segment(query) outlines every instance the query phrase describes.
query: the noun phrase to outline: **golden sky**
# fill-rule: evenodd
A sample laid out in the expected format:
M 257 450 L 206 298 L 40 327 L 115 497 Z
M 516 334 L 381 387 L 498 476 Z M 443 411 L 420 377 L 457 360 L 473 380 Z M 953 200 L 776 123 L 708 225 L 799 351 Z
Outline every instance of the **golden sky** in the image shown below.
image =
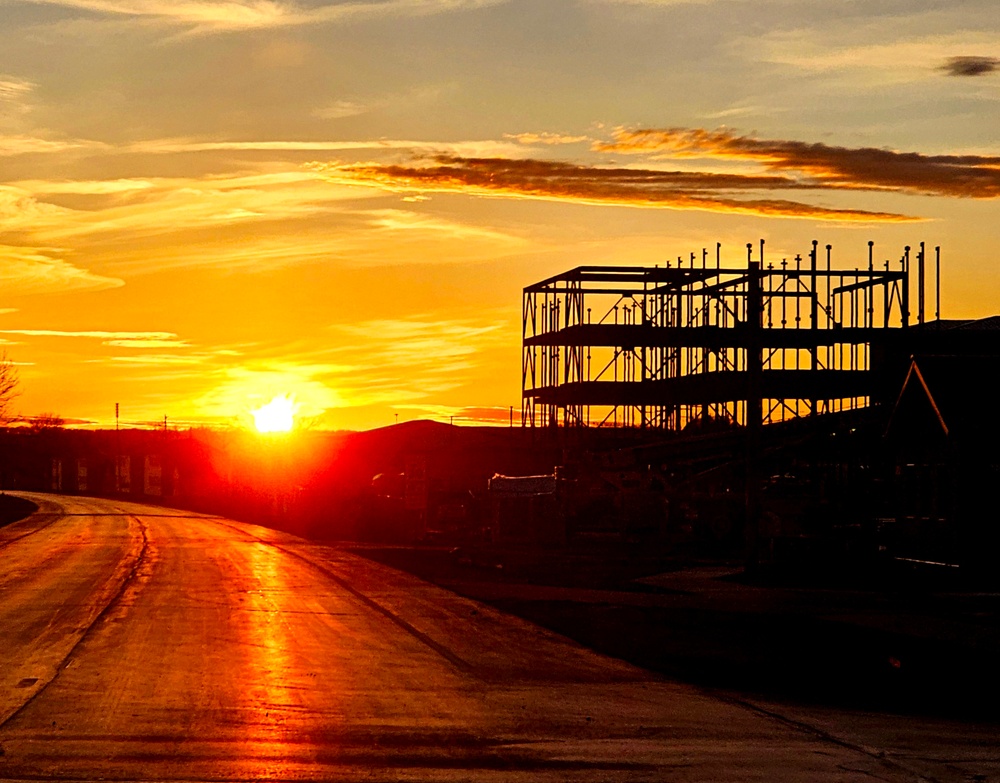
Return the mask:
M 835 264 L 866 264 L 869 238 L 879 259 L 898 259 L 905 244 L 942 246 L 944 316 L 971 317 L 1000 313 L 1000 134 L 1000 20 L 993 0 L 946 3 L 912 0 L 818 3 L 808 0 L 301 0 L 0 0 L 0 336 L 23 381 L 13 413 L 108 425 L 119 402 L 124 422 L 247 423 L 249 411 L 282 394 L 316 427 L 361 429 L 422 417 L 507 423 L 509 406 L 520 407 L 520 292 L 525 285 L 580 264 L 659 264 L 722 242 L 724 259 L 741 263 L 746 243 L 764 238 L 773 259 L 807 252 L 812 238 L 833 245 Z

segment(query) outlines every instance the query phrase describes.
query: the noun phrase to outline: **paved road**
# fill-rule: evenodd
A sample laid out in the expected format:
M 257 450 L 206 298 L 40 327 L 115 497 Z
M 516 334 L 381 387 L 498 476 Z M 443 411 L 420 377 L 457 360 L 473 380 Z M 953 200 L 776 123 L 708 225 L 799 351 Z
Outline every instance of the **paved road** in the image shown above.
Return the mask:
M 0 779 L 61 780 L 531 780 L 823 781 L 986 780 L 997 771 L 995 737 L 991 729 L 750 704 L 669 681 L 582 648 L 551 633 L 362 558 L 252 525 L 121 502 L 33 495 L 41 513 L 0 530 Z

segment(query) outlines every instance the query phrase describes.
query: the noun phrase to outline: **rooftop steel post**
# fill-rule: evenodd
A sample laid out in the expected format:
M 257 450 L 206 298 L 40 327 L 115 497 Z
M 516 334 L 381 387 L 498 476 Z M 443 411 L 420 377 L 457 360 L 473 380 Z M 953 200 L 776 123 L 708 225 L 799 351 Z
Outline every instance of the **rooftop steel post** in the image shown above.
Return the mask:
M 763 423 L 762 372 L 762 343 L 763 296 L 760 264 L 751 260 L 748 264 L 746 329 L 747 337 L 746 359 L 747 385 L 745 478 L 745 518 L 746 570 L 752 574 L 759 566 L 760 550 L 761 432 Z

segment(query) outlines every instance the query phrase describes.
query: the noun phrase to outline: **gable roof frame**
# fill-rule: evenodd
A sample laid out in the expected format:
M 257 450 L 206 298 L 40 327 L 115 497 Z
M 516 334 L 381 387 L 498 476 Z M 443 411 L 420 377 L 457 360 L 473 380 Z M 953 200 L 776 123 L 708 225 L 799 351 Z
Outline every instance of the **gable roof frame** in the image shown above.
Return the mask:
M 951 434 L 949 428 L 918 364 L 916 357 L 912 357 L 907 374 L 888 421 L 883 437 L 888 437 L 907 389 L 911 383 L 918 383 L 931 407 L 938 423 L 945 437 L 949 438 Z

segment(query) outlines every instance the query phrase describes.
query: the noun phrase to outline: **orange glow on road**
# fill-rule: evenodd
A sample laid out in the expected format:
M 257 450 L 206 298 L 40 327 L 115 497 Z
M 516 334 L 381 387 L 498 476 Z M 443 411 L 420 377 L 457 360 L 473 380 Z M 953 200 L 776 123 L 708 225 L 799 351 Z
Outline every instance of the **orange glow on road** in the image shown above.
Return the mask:
M 290 432 L 294 425 L 294 417 L 296 406 L 293 400 L 286 395 L 275 396 L 268 404 L 251 411 L 257 431 L 261 433 L 282 432 Z

